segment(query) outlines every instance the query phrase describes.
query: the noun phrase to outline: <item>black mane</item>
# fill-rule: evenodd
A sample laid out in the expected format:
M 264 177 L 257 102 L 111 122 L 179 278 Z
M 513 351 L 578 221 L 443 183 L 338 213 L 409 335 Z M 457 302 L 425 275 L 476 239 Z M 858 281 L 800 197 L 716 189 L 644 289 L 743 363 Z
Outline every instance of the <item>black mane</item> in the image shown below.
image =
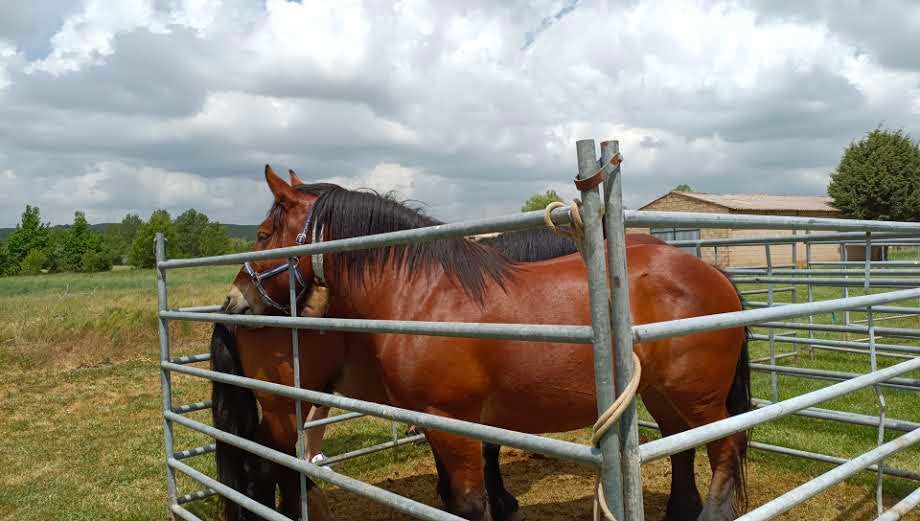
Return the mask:
M 497 236 L 484 238 L 478 241 L 481 244 L 492 247 L 500 251 L 509 258 L 517 262 L 532 262 L 556 258 L 577 252 L 576 245 L 572 239 L 557 234 L 547 228 L 534 228 L 525 230 L 503 233 Z
M 391 261 L 412 276 L 429 271 L 437 265 L 473 298 L 481 302 L 488 279 L 503 287 L 505 282 L 515 272 L 515 264 L 497 250 L 465 239 L 454 239 L 392 246 L 336 253 L 327 257 L 332 271 L 344 273 L 351 280 L 366 284 L 372 268 L 382 268 Z M 296 186 L 297 190 L 319 196 L 314 204 L 310 228 L 320 227 L 330 239 L 342 239 L 438 225 L 443 223 L 397 201 L 389 195 L 383 196 L 371 191 L 348 190 L 333 184 L 320 183 Z

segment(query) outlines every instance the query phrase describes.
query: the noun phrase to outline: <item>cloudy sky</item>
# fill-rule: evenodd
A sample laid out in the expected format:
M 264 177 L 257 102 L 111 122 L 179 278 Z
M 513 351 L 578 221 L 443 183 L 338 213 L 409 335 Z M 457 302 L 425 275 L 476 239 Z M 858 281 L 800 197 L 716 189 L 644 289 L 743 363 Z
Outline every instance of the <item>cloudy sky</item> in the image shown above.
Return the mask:
M 462 1 L 336 2 L 268 0 L 38 0 L 0 3 L 0 226 L 14 225 L 26 202 L 39 205 L 46 219 L 68 223 L 75 209 L 84 209 L 92 222 L 119 220 L 129 210 L 147 216 L 155 207 L 177 212 L 193 206 L 226 223 L 259 222 L 270 201 L 261 176 L 263 164 L 295 169 L 305 179 L 390 190 L 426 203 L 430 214 L 449 220 L 517 211 L 526 196 L 552 187 L 571 198 L 576 138 L 619 138 L 623 152 L 627 205 L 637 207 L 681 182 L 701 191 L 821 194 L 844 146 L 875 126 L 900 127 L 920 138 L 920 5 L 912 0 L 768 1 Z

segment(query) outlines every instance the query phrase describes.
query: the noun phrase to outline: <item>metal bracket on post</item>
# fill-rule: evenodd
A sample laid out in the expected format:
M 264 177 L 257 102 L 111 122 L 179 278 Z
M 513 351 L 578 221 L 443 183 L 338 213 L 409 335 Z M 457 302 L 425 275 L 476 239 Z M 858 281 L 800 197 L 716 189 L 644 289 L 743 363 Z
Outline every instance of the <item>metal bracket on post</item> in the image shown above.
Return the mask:
M 167 291 L 165 272 L 159 268 L 159 263 L 166 260 L 165 239 L 163 233 L 155 233 L 155 270 L 157 279 L 158 311 L 164 311 L 168 310 Z M 170 362 L 170 349 L 168 323 L 166 319 L 158 317 L 158 327 L 160 346 L 160 362 Z M 162 409 L 164 413 L 172 410 L 171 383 L 171 377 L 169 371 L 161 367 L 160 372 L 162 403 Z M 172 505 L 178 505 L 175 472 L 172 467 L 166 464 L 167 478 L 168 506 L 167 511 L 169 516 L 173 517 Z M 165 454 L 167 462 L 175 457 L 174 451 L 173 424 L 163 416 Z
M 584 231 L 584 259 L 588 273 L 589 295 L 593 333 L 593 346 L 597 409 L 599 415 L 603 414 L 615 400 L 616 394 L 614 383 L 613 364 L 611 349 L 612 341 L 602 219 L 604 207 L 599 188 L 595 186 L 582 192 Z M 610 429 L 601 439 L 599 444 L 602 455 L 600 475 L 607 506 L 618 520 L 624 520 L 623 491 L 620 450 L 620 436 L 617 429 Z M 594 139 L 577 141 L 578 179 L 585 179 L 597 171 L 598 167 Z
M 615 390 L 618 397 L 623 392 L 633 374 L 633 341 L 626 256 L 625 219 L 622 198 L 622 179 L 620 169 L 618 165 L 609 175 L 604 187 L 606 212 L 605 217 L 607 236 L 607 254 L 611 299 L 611 321 L 614 343 Z M 620 418 L 619 425 L 625 520 L 630 521 L 644 521 L 644 513 L 636 403 L 634 399 Z M 619 153 L 619 141 L 603 141 L 601 145 L 601 163 L 606 164 L 615 155 Z

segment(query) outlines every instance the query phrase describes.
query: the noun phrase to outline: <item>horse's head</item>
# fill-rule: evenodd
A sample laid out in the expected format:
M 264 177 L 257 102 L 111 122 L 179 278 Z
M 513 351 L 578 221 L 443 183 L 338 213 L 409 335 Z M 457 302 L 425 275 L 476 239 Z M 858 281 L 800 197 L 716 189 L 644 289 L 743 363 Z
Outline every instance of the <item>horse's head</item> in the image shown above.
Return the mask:
M 296 189 L 274 173 L 270 166 L 265 166 L 265 180 L 274 197 L 274 202 L 266 218 L 259 226 L 254 251 L 258 251 L 310 243 L 312 208 L 317 199 L 316 194 Z M 224 304 L 225 312 L 233 314 L 290 314 L 290 302 L 289 265 L 286 259 L 246 262 L 235 279 Z M 312 296 L 314 275 L 309 256 L 302 259 L 295 258 L 296 267 L 295 276 L 297 301 L 295 305 L 301 306 Z M 302 184 L 299 178 L 291 171 L 292 184 Z

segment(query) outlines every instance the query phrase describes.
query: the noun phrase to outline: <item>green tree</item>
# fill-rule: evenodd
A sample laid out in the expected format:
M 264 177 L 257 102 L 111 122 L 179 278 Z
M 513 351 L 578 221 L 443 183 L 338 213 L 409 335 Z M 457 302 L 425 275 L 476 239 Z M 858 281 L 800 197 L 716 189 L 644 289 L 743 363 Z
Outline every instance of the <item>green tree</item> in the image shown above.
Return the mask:
M 92 229 L 86 219 L 84 212 L 76 211 L 72 225 L 67 231 L 63 251 L 63 269 L 76 272 L 84 271 L 84 256 L 88 254 L 92 256 L 101 254 L 103 250 L 102 237 L 99 233 Z
M 196 257 L 201 255 L 201 243 L 209 224 L 209 218 L 204 214 L 193 209 L 189 209 L 178 216 L 175 221 L 176 239 L 179 243 L 176 245 L 177 255 L 184 257 Z
M 103 233 L 103 241 L 113 263 L 118 264 L 124 264 L 127 260 L 130 254 L 132 244 L 139 228 L 144 222 L 138 215 L 129 213 L 124 217 L 120 223 L 112 224 L 106 227 Z
M 208 256 L 224 254 L 231 252 L 231 244 L 230 239 L 224 226 L 217 222 L 211 222 L 206 225 L 198 241 L 198 253 L 194 256 Z
M 7 275 L 9 270 L 9 259 L 7 251 L 6 243 L 4 241 L 0 241 L 0 276 Z
M 562 198 L 557 194 L 555 190 L 548 190 L 542 194 L 536 194 L 530 197 L 521 208 L 521 212 L 525 212 L 539 210 L 543 210 L 546 206 L 552 202 L 562 202 Z
M 7 239 L 8 262 L 15 266 L 19 266 L 28 254 L 33 250 L 43 251 L 48 246 L 49 232 L 49 227 L 47 223 L 42 223 L 39 208 L 28 205 L 22 215 L 21 221 Z
M 47 257 L 48 263 L 47 267 L 50 272 L 55 272 L 64 271 L 65 255 L 65 246 L 69 233 L 69 229 L 59 227 L 49 229 L 48 244 L 45 250 Z
M 48 261 L 47 255 L 43 250 L 37 249 L 33 249 L 26 255 L 20 265 L 20 273 L 26 275 L 35 275 L 41 273 L 41 270 L 47 265 Z
M 129 259 L 130 264 L 136 267 L 147 268 L 153 267 L 155 263 L 154 239 L 157 232 L 163 233 L 166 240 L 167 257 L 176 257 L 176 236 L 175 227 L 168 212 L 162 209 L 154 211 L 148 222 L 140 226 L 132 243 Z
M 237 237 L 231 237 L 229 241 L 228 252 L 233 253 L 238 253 L 243 252 L 252 251 L 254 247 L 254 241 L 250 241 Z
M 920 220 L 920 147 L 900 130 L 877 129 L 870 132 L 860 141 L 852 143 L 846 148 L 828 186 L 828 193 L 832 200 L 832 205 L 851 217 L 861 219 L 912 221 Z
M 111 270 L 112 266 L 112 257 L 103 249 L 98 250 L 86 250 L 81 257 L 80 267 L 79 271 L 87 273 L 107 271 Z
M 673 191 L 686 192 L 693 192 L 693 190 L 688 184 L 682 183 L 674 187 Z

